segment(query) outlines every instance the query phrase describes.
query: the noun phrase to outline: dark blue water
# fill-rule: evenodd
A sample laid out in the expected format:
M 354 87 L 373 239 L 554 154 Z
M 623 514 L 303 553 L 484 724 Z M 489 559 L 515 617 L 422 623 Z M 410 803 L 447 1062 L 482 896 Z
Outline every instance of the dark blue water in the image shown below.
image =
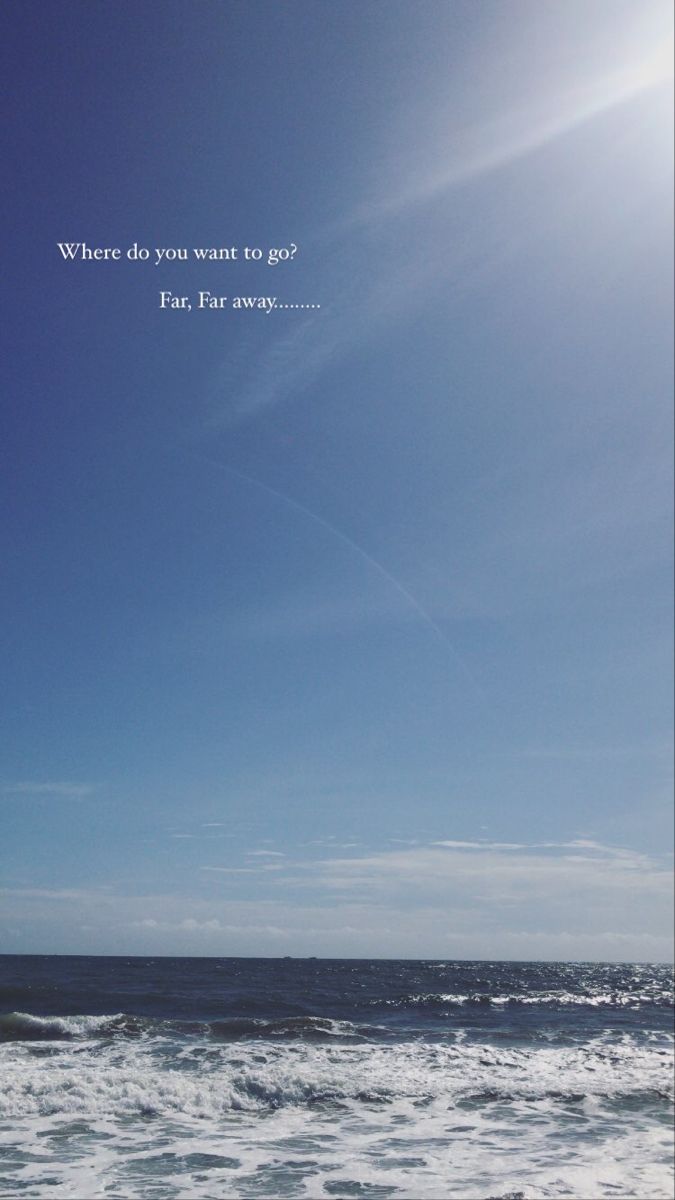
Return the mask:
M 673 1002 L 671 969 L 662 966 L 610 964 L 46 957 L 0 957 L 0 1034 L 3 1080 L 0 1107 L 0 1195 L 141 1197 L 338 1196 L 435 1197 L 670 1196 Z

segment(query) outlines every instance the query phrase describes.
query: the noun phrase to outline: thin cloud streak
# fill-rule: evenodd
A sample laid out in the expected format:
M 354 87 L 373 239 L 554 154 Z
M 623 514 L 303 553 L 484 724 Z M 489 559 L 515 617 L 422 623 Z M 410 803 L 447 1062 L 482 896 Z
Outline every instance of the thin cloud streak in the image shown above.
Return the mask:
M 473 689 L 480 698 L 485 700 L 485 693 L 469 669 L 466 663 L 446 634 L 414 595 L 372 555 L 346 533 L 296 499 L 262 481 L 228 465 L 208 458 L 212 464 L 277 498 L 319 525 L 357 554 L 391 586 L 398 592 L 423 622 L 446 646 L 462 669 Z
M 95 785 L 84 783 L 45 781 L 20 781 L 15 783 L 3 785 L 0 789 L 0 794 L 10 796 L 50 796 L 73 799 L 83 799 L 93 794 L 96 789 Z

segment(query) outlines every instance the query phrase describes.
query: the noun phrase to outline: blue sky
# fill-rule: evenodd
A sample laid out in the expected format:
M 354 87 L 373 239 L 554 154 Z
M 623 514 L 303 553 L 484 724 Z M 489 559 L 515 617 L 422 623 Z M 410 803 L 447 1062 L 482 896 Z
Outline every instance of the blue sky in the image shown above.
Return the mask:
M 11 177 L 4 270 L 3 590 L 2 861 L 0 948 L 6 952 L 349 955 L 526 958 L 659 958 L 670 957 L 671 623 L 671 9 L 661 2 L 357 3 L 71 3 L 10 5 L 4 71 L 10 82 L 10 119 L 2 135 Z M 58 242 L 114 247 L 298 247 L 291 262 L 64 262 Z M 162 311 L 159 290 L 195 297 L 204 288 L 218 295 L 268 296 L 317 309 Z

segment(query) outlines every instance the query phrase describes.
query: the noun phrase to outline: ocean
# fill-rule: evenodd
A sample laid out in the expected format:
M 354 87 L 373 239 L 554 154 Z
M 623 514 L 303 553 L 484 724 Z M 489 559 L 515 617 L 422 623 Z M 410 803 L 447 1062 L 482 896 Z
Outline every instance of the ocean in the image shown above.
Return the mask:
M 7 1197 L 144 1198 L 409 1198 L 672 1197 L 672 969 L 655 965 L 425 961 L 5 956 L 0 958 L 0 1195 Z

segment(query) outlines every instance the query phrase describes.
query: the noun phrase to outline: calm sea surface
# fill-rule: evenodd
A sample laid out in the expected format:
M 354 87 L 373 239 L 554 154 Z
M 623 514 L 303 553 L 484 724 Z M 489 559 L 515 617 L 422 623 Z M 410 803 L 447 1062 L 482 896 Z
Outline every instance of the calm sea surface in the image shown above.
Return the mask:
M 0 965 L 0 1196 L 146 1199 L 327 1197 L 416 1198 L 672 1197 L 672 973 L 664 966 L 477 962 L 37 957 L 5 956 Z

